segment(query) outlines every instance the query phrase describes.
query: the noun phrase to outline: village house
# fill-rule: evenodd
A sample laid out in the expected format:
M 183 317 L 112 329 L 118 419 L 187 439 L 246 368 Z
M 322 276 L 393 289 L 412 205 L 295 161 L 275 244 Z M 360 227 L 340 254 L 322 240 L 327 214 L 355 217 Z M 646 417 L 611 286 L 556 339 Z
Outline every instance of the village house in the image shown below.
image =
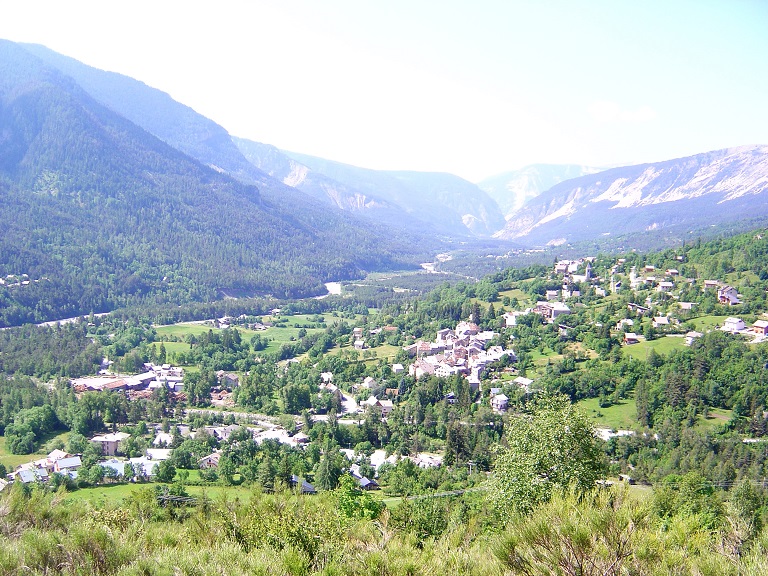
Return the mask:
M 567 288 L 563 288 L 562 291 L 562 299 L 565 300 L 572 298 L 577 298 L 581 296 L 581 292 L 578 290 L 572 290 Z
M 570 314 L 570 308 L 562 302 L 548 302 L 538 301 L 533 311 L 542 315 L 548 322 L 552 322 L 556 318 L 561 315 Z
M 9 475 L 9 476 L 13 481 L 25 484 L 36 482 L 48 482 L 49 478 L 49 475 L 47 470 L 43 468 L 36 468 L 32 469 L 19 469 Z
M 557 290 L 547 290 L 545 293 L 545 297 L 547 301 L 551 301 L 556 300 L 559 298 L 559 291 Z
M 409 345 L 403 346 L 403 349 L 410 358 L 416 357 L 418 352 L 419 343 L 414 343 Z
M 752 330 L 755 334 L 759 335 L 764 336 L 768 335 L 768 320 L 758 320 L 752 325 Z
M 169 433 L 165 432 L 158 432 L 153 441 L 152 445 L 156 447 L 169 446 L 173 443 L 173 435 Z
M 436 364 L 434 372 L 435 376 L 445 378 L 455 375 L 459 373 L 459 369 L 444 362 Z
M 131 436 L 129 434 L 122 432 L 113 433 L 96 436 L 91 439 L 92 442 L 101 446 L 102 454 L 106 456 L 115 456 L 119 449 L 119 443 Z
M 702 333 L 694 331 L 690 331 L 685 334 L 685 345 L 687 346 L 691 346 L 695 339 L 702 337 L 703 335 Z
M 517 318 L 524 315 L 530 313 L 530 310 L 526 311 L 517 311 L 507 312 L 503 314 L 503 318 L 505 322 L 505 327 L 515 326 L 517 323 Z
M 657 286 L 657 291 L 659 292 L 666 293 L 672 291 L 674 288 L 674 283 L 669 281 L 661 281 Z
M 435 366 L 423 360 L 418 360 L 409 366 L 409 375 L 413 376 L 417 379 L 421 378 L 424 375 L 433 375 L 435 372 Z
M 554 267 L 554 274 L 564 274 L 568 273 L 571 262 L 567 260 L 561 260 L 556 263 Z
M 77 455 L 68 457 L 57 459 L 54 463 L 53 471 L 57 473 L 65 473 L 69 471 L 73 471 L 77 470 L 82 466 L 82 462 L 80 456 Z
M 736 289 L 731 286 L 727 285 L 718 289 L 718 300 L 721 304 L 734 305 L 741 303 L 739 296 Z
M 209 455 L 201 458 L 198 461 L 198 465 L 200 469 L 204 469 L 217 468 L 219 463 L 220 457 L 221 456 L 219 452 L 214 452 Z
M 729 317 L 725 319 L 721 330 L 728 332 L 734 333 L 738 333 L 746 330 L 746 324 L 742 319 L 734 317 Z
M 168 460 L 171 456 L 173 450 L 169 448 L 147 448 L 145 451 L 145 456 L 149 459 L 155 461 L 161 461 Z
M 297 446 L 301 446 L 305 445 L 309 443 L 311 439 L 306 433 L 302 432 L 297 432 L 292 438 L 293 443 Z
M 718 288 L 720 284 L 721 283 L 717 280 L 705 280 L 704 283 L 704 288 L 707 289 L 714 288 Z
M 628 309 L 635 312 L 636 314 L 641 316 L 646 313 L 650 310 L 649 308 L 635 303 L 631 302 L 627 304 Z
M 508 406 L 508 397 L 503 394 L 499 394 L 492 397 L 490 402 L 492 410 L 498 413 L 503 413 L 507 410 Z
M 382 417 L 386 417 L 390 414 L 393 409 L 393 405 L 392 401 L 388 400 L 379 400 L 374 396 L 370 396 L 368 399 L 361 402 L 360 405 L 367 408 L 372 409 L 379 409 L 381 413 Z
M 660 316 L 662 317 L 654 317 L 653 320 L 653 327 L 657 328 L 666 327 L 670 325 L 670 321 L 668 317 L 664 316 Z
M 426 469 L 430 468 L 439 467 L 442 465 L 442 456 L 435 454 L 419 453 L 416 455 L 408 458 L 418 467 L 422 469 Z
M 464 321 L 460 321 L 457 325 L 454 332 L 460 338 L 471 336 L 477 334 L 479 329 L 477 324 L 470 322 Z
M 519 376 L 513 380 L 513 383 L 517 385 L 527 393 L 531 392 L 530 391 L 530 387 L 534 380 L 521 376 Z
M 636 333 L 628 332 L 624 334 L 624 343 L 628 345 L 635 344 L 636 344 L 640 341 Z
M 312 495 L 317 493 L 315 488 L 303 478 L 299 477 L 293 473 L 291 476 L 291 489 L 298 490 L 301 494 L 308 495 Z
M 447 328 L 443 329 L 437 331 L 436 336 L 436 342 L 446 342 L 450 336 L 454 335 L 453 331 Z

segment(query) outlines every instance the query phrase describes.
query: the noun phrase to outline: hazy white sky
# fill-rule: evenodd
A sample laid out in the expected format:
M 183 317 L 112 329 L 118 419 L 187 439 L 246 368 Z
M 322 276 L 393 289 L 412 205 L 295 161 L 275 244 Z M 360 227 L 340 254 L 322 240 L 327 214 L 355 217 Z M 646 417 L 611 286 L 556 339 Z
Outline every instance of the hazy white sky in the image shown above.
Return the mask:
M 27 0 L 3 3 L 0 38 L 41 44 L 96 67 L 126 74 L 162 90 L 225 127 L 230 133 L 283 148 L 371 168 L 452 172 L 473 181 L 533 162 L 578 163 L 603 166 L 667 159 L 730 146 L 768 143 L 768 0 L 449 1 L 284 0 L 154 1 Z

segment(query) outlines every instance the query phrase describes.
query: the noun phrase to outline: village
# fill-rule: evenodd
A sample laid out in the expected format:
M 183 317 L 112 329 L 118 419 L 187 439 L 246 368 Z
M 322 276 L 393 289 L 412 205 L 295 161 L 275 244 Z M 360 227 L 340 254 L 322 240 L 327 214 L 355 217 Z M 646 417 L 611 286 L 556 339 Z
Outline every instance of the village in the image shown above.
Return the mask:
M 333 371 L 322 372 L 316 386 L 317 393 L 337 397 L 339 409 L 334 418 L 340 425 L 360 425 L 366 414 L 374 413 L 385 422 L 399 405 L 401 389 L 391 383 L 406 376 L 416 381 L 432 377 L 442 379 L 461 378 L 468 384 L 476 404 L 486 404 L 495 414 L 504 415 L 509 407 L 510 393 L 528 395 L 540 390 L 534 378 L 519 371 L 513 338 L 500 338 L 500 332 L 513 328 L 527 315 L 538 315 L 545 325 L 554 325 L 562 337 L 575 327 L 566 319 L 584 307 L 582 295 L 591 294 L 593 307 L 625 287 L 644 296 L 643 303 L 629 302 L 623 313 L 617 313 L 612 331 L 628 349 L 648 339 L 650 325 L 654 336 L 680 337 L 688 347 L 704 332 L 682 329 L 698 304 L 678 299 L 678 292 L 698 284 L 702 291 L 711 291 L 720 305 L 728 307 L 741 305 L 744 297 L 732 286 L 721 281 L 684 278 L 676 268 L 657 270 L 653 265 L 626 267 L 626 259 L 618 259 L 603 278 L 593 272 L 594 257 L 556 261 L 550 279 L 561 282 L 560 289 L 548 289 L 531 306 L 509 309 L 505 306 L 494 324 L 498 329 L 481 328 L 478 317 L 460 321 L 452 328 L 437 329 L 433 340 L 406 338 L 413 341 L 402 346 L 403 360 L 389 364 L 389 384 L 382 384 L 369 375 L 345 389 L 335 384 Z M 200 434 L 226 444 L 233 434 L 256 442 L 273 441 L 303 451 L 311 441 L 298 416 L 288 429 L 275 419 L 243 413 L 236 423 L 233 413 L 227 416 L 228 424 L 207 425 L 195 431 L 189 424 L 150 423 L 146 432 L 147 446 L 141 455 L 127 456 L 122 446 L 132 435 L 119 429 L 92 436 L 89 440 L 101 457 L 95 463 L 100 470 L 88 476 L 91 483 L 122 481 L 142 482 L 156 479 L 180 442 Z M 112 363 L 105 359 L 99 376 L 73 379 L 71 385 L 76 394 L 107 392 L 123 394 L 130 402 L 149 398 L 160 390 L 182 406 L 186 402 L 184 367 L 146 362 L 142 373 L 123 376 L 112 371 Z M 18 466 L 8 476 L 8 481 L 49 483 L 55 474 L 77 481 L 84 455 L 55 449 L 46 456 Z M 401 457 L 381 448 L 372 451 L 365 463 L 370 477 L 360 474 L 359 455 L 349 447 L 340 449 L 347 459 L 346 469 L 365 490 L 378 488 L 376 472 L 383 463 L 395 464 Z M 233 393 L 240 384 L 241 374 L 221 370 L 216 373 L 217 384 L 210 390 L 210 404 L 224 415 L 235 408 Z M 747 337 L 751 343 L 763 342 L 768 334 L 768 320 L 756 319 L 751 326 L 737 316 L 726 317 L 715 329 Z M 368 351 L 371 336 L 397 333 L 397 327 L 389 325 L 378 327 L 353 327 L 349 345 L 356 351 Z M 428 468 L 442 465 L 441 453 L 418 452 L 408 456 L 417 467 Z M 217 468 L 222 451 L 217 448 L 197 459 L 193 466 L 201 470 Z M 628 430 L 597 429 L 603 439 L 634 433 Z M 295 474 L 291 483 L 312 494 L 314 486 Z M 455 392 L 448 391 L 441 398 L 448 406 L 456 402 Z M 229 329 L 230 318 L 215 320 L 217 330 Z M 255 322 L 248 327 L 266 332 L 271 324 Z M 309 419 L 327 423 L 328 414 L 314 413 Z M 635 331 L 643 324 L 645 333 Z

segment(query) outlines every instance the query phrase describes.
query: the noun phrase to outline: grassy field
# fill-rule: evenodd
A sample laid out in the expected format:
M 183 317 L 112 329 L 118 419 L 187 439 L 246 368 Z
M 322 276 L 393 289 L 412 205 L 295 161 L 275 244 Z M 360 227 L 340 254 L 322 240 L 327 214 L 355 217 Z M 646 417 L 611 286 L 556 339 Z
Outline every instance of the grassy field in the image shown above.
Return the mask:
M 695 427 L 701 431 L 715 431 L 714 429 L 728 422 L 732 416 L 732 411 L 730 410 L 715 408 L 710 408 L 708 417 L 706 419 L 700 418 L 697 422 Z
M 635 358 L 645 359 L 650 350 L 654 350 L 658 354 L 667 354 L 674 350 L 685 348 L 685 338 L 680 336 L 665 336 L 649 341 L 641 340 L 636 344 L 628 345 L 623 347 L 625 357 L 631 356 Z
M 725 282 L 733 286 L 737 286 L 745 280 L 747 280 L 753 284 L 760 282 L 760 279 L 758 275 L 751 271 L 740 271 L 738 272 L 734 272 L 726 275 Z
M 727 316 L 706 315 L 708 316 L 703 316 L 689 320 L 689 322 L 693 323 L 697 331 L 704 332 L 714 329 L 718 326 L 722 325 Z
M 188 351 L 190 347 L 189 343 L 183 342 L 164 342 L 164 346 L 168 354 L 175 354 Z M 159 345 L 156 343 L 155 345 L 159 348 Z
M 520 303 L 524 304 L 529 302 L 529 297 L 526 293 L 519 289 L 512 289 L 500 292 L 499 293 L 499 300 L 501 300 L 505 297 L 513 298 L 517 298 Z
M 6 440 L 4 436 L 0 436 L 0 460 L 6 467 L 9 472 L 22 464 L 36 460 L 38 460 L 47 455 L 51 451 L 45 449 L 46 443 L 56 439 L 66 443 L 70 432 L 64 432 L 44 437 L 40 443 L 41 448 L 37 453 L 24 455 L 20 455 L 10 454 L 6 448 Z
M 589 417 L 593 419 L 598 426 L 614 429 L 633 429 L 637 427 L 638 423 L 636 417 L 636 406 L 633 398 L 623 400 L 618 403 L 606 408 L 600 408 L 598 398 L 590 398 L 579 401 L 577 404 Z
M 257 334 L 270 341 L 265 352 L 276 352 L 284 344 L 296 340 L 303 326 L 313 326 L 305 329 L 308 334 L 325 331 L 323 327 L 319 327 L 312 319 L 315 315 L 296 315 L 294 316 L 263 317 L 266 322 L 285 324 L 285 327 L 278 327 L 274 326 L 262 331 L 255 331 L 237 327 L 242 338 L 248 340 Z M 183 339 L 190 335 L 199 336 L 206 333 L 210 330 L 216 333 L 223 330 L 199 323 L 180 323 L 176 324 L 156 327 L 157 340 L 170 337 Z M 188 350 L 189 345 L 183 342 L 166 342 L 165 347 L 170 354 Z M 330 316 L 323 316 L 328 323 L 337 319 Z
M 29 455 L 16 455 L 8 453 L 6 449 L 6 441 L 5 437 L 0 437 L 0 462 L 5 465 L 8 471 L 12 471 L 17 466 L 40 458 L 40 455 L 33 454 Z
M 86 502 L 99 506 L 107 502 L 119 502 L 128 497 L 134 492 L 148 488 L 153 488 L 158 484 L 150 482 L 141 484 L 125 483 L 99 486 L 90 488 L 82 488 L 69 493 L 65 498 L 65 502 L 75 503 Z M 201 497 L 205 495 L 208 499 L 217 500 L 224 498 L 249 501 L 257 492 L 249 487 L 237 486 L 209 485 L 204 486 L 186 485 L 185 490 L 191 497 Z M 199 471 L 191 470 L 188 481 L 194 482 L 199 480 Z

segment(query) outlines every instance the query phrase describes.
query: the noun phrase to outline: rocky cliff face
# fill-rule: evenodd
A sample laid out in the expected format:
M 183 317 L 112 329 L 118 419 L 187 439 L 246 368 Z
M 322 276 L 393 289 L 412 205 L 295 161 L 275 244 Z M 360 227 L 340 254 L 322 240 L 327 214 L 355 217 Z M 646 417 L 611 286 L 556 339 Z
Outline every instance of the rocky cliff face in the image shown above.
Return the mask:
M 693 228 L 768 215 L 768 146 L 760 145 L 725 149 L 657 163 L 616 168 L 562 182 L 529 202 L 525 207 L 513 216 L 496 236 L 505 239 L 521 239 L 538 244 L 568 242 L 612 235 L 681 226 Z
M 478 183 L 479 187 L 495 200 L 507 220 L 512 219 L 517 212 L 528 202 L 543 192 L 564 181 L 601 171 L 601 169 L 579 165 L 535 164 L 514 171 L 506 172 L 489 178 Z

